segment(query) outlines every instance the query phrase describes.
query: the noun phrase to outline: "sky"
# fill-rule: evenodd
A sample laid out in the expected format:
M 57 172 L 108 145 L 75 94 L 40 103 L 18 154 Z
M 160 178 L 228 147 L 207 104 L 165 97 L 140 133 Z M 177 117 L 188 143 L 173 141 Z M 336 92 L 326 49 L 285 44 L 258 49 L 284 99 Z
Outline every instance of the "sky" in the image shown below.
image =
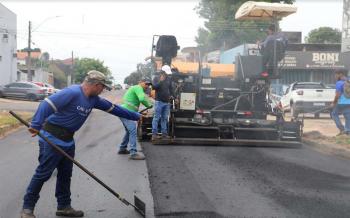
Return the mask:
M 7 8 L 17 14 L 17 49 L 27 47 L 28 33 L 28 21 L 32 22 L 32 35 L 33 47 L 38 47 L 48 52 L 53 59 L 65 59 L 71 57 L 72 50 L 75 57 L 81 58 L 86 57 L 100 59 L 111 71 L 116 83 L 123 83 L 124 78 L 136 69 L 136 64 L 144 61 L 145 57 L 149 56 L 151 52 L 152 36 L 162 34 L 175 35 L 181 48 L 192 46 L 196 46 L 195 39 L 198 28 L 203 26 L 204 20 L 200 18 L 194 9 L 198 5 L 199 0 L 178 1 L 172 0 L 157 0 L 149 1 L 135 0 L 129 1 L 124 0 L 120 1 L 4 1 L 0 1 Z M 303 31 L 303 37 L 311 30 L 323 26 L 328 26 L 341 29 L 342 17 L 342 0 L 297 0 L 295 4 L 299 7 L 297 13 L 283 19 L 280 26 L 285 31 Z

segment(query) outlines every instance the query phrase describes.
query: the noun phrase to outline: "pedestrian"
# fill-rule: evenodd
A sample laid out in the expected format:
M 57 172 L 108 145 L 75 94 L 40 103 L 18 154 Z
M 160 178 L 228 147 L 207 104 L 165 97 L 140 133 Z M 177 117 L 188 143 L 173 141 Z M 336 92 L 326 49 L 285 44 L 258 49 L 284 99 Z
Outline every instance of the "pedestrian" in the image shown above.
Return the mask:
M 346 135 L 350 135 L 350 89 L 350 82 L 348 77 L 347 76 L 347 70 L 343 69 L 340 69 L 335 71 L 336 84 L 336 91 L 334 99 L 332 105 L 331 105 L 333 109 L 332 108 L 331 116 L 335 123 L 337 128 L 339 129 L 339 133 L 336 135 L 338 136 L 346 134 Z M 343 114 L 343 115 L 345 119 L 345 127 L 342 123 L 339 117 L 339 114 Z
M 145 92 L 149 87 L 151 85 L 151 81 L 147 79 L 142 79 L 138 84 L 130 87 L 123 97 L 123 102 L 121 106 L 126 109 L 130 111 L 134 111 L 134 112 L 138 111 L 140 104 L 142 104 L 147 108 L 153 107 L 145 93 Z M 137 123 L 134 121 L 126 119 L 121 117 L 120 119 L 125 129 L 125 134 L 119 146 L 118 154 L 130 154 L 129 158 L 133 160 L 144 160 L 145 156 L 141 153 L 137 151 Z M 131 149 L 127 150 L 128 143 Z
M 75 142 L 73 138 L 74 134 L 84 123 L 90 114 L 93 108 L 95 108 L 126 119 L 139 120 L 141 115 L 118 106 L 98 96 L 105 88 L 110 89 L 107 83 L 106 78 L 101 72 L 93 70 L 88 72 L 86 77 L 81 85 L 72 85 L 52 95 L 41 102 L 32 120 L 29 130 L 33 137 L 40 133 L 62 149 L 73 158 L 75 154 Z M 43 139 L 39 137 L 39 163 L 24 196 L 23 209 L 21 212 L 21 218 L 35 218 L 34 213 L 34 209 L 39 197 L 40 191 L 43 185 L 50 177 L 55 169 L 57 169 L 57 178 L 55 195 L 57 199 L 57 207 L 56 216 L 84 217 L 83 211 L 73 209 L 71 205 L 71 193 L 70 189 L 73 163 L 61 154 L 57 152 Z
M 170 111 L 170 106 L 169 101 L 174 98 L 174 93 L 172 83 L 169 75 L 173 73 L 172 72 L 170 66 L 164 65 L 161 70 L 159 75 L 154 78 L 152 85 L 152 87 L 155 91 L 155 97 L 154 114 L 152 122 L 152 136 L 151 140 L 154 141 L 161 138 L 158 137 L 158 130 L 159 122 L 160 120 L 161 127 L 162 139 L 169 139 L 168 130 L 168 119 Z

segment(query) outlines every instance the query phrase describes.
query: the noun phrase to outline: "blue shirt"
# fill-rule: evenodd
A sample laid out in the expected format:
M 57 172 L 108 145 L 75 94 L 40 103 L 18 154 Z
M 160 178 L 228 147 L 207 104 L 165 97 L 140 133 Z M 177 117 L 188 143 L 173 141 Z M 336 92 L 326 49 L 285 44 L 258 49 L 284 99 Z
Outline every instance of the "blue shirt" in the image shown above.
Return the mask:
M 31 123 L 31 127 L 38 130 L 45 136 L 50 139 L 54 143 L 63 146 L 70 146 L 74 144 L 74 141 L 70 142 L 65 142 L 56 138 L 49 133 L 41 129 L 44 122 L 47 121 L 53 124 L 63 127 L 72 132 L 76 131 L 83 125 L 93 108 L 105 111 L 116 116 L 117 116 L 132 120 L 138 120 L 142 116 L 138 113 L 130 111 L 114 104 L 98 96 L 92 96 L 88 97 L 84 94 L 81 85 L 72 85 L 52 95 L 41 102 L 35 114 Z
M 338 104 L 350 104 L 350 98 L 346 98 L 343 93 L 344 93 L 344 86 L 345 80 L 340 80 L 336 82 L 336 92 L 341 94 L 340 95 L 340 96 L 338 100 Z

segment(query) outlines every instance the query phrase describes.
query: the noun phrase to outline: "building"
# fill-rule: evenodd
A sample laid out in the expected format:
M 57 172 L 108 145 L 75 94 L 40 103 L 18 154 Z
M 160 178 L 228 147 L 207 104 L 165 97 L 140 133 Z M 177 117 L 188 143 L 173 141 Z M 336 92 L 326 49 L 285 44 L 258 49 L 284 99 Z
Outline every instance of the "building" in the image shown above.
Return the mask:
M 17 50 L 17 15 L 0 3 L 0 76 L 0 85 L 7 84 L 16 80 L 17 70 L 16 50 Z
M 18 65 L 22 65 L 25 66 L 26 64 L 27 59 L 28 55 L 28 52 L 24 49 L 22 50 L 17 51 L 17 63 Z M 40 49 L 33 49 L 33 51 L 31 53 L 31 59 L 40 59 L 42 54 Z
M 279 64 L 280 79 L 275 82 L 282 84 L 289 84 L 297 81 L 302 82 L 322 82 L 326 84 L 330 84 L 335 83 L 334 74 L 335 69 L 344 68 L 350 69 L 350 63 L 349 58 L 350 54 L 341 53 L 341 44 L 311 44 L 293 43 L 288 45 L 285 57 Z M 220 55 L 220 63 L 229 64 L 235 63 L 235 57 L 239 55 L 245 56 L 248 55 L 258 55 L 259 51 L 256 44 L 244 44 L 223 52 Z

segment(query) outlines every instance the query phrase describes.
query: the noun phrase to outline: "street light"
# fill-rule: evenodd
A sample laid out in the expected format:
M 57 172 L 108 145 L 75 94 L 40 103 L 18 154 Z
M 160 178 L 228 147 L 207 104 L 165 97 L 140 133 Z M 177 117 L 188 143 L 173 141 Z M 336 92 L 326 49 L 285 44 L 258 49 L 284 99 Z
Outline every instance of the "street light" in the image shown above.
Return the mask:
M 31 36 L 32 32 L 33 32 L 38 29 L 41 25 L 48 21 L 48 20 L 61 17 L 62 16 L 50 16 L 52 17 L 48 17 L 41 22 L 37 27 L 32 30 L 31 23 L 32 25 L 31 21 L 29 21 L 28 42 L 28 52 L 27 69 L 27 79 L 28 81 L 32 81 L 31 63 Z

